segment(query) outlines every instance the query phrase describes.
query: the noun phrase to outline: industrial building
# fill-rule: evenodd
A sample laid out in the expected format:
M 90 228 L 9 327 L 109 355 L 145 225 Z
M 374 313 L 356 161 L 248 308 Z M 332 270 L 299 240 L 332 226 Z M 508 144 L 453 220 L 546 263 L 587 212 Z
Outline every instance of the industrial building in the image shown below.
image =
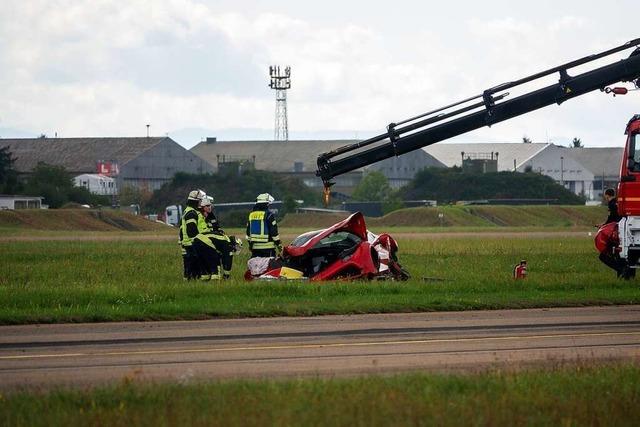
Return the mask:
M 37 209 L 46 208 L 47 206 L 42 204 L 43 197 L 34 196 L 16 195 L 8 195 L 0 194 L 0 210 L 9 209 L 7 210 L 26 209 Z
M 186 149 L 168 137 L 128 137 L 80 138 L 43 138 L 9 139 L 0 139 L 0 147 L 7 147 L 16 160 L 14 166 L 22 179 L 28 176 L 40 161 L 55 166 L 62 166 L 73 176 L 88 174 L 100 174 L 113 177 L 119 190 L 129 186 L 155 190 L 171 180 L 176 172 L 194 173 L 195 174 L 213 172 L 212 166 L 204 160 Z
M 352 140 L 330 140 L 250 141 L 218 141 L 214 138 L 208 138 L 191 149 L 193 153 L 214 165 L 215 170 L 222 170 L 229 167 L 236 168 L 251 168 L 281 173 L 299 178 L 309 187 L 322 187 L 322 181 L 315 175 L 317 157 L 321 154 L 358 141 Z M 376 170 L 382 172 L 389 180 L 391 187 L 398 188 L 407 184 L 414 176 L 416 172 L 426 167 L 446 167 L 443 164 L 424 151 L 419 150 L 415 152 L 378 162 L 365 170 L 361 169 L 336 177 L 333 191 L 339 193 L 350 194 L 360 181 L 366 170 Z
M 623 148 L 612 147 L 598 148 L 569 148 L 546 143 L 494 143 L 448 144 L 435 144 L 422 149 L 449 167 L 457 166 L 461 167 L 474 153 L 478 157 L 488 158 L 490 154 L 495 159 L 496 171 L 536 172 L 550 177 L 563 186 L 578 195 L 582 195 L 588 200 L 601 200 L 603 189 L 610 187 L 616 188 L 619 177 L 620 160 L 623 154 Z

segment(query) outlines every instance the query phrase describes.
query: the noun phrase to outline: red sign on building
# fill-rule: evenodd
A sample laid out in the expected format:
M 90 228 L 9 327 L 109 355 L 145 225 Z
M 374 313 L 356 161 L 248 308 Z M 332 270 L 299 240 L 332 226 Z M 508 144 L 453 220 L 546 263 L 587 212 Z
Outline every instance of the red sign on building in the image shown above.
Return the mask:
M 97 172 L 98 174 L 112 177 L 118 175 L 119 172 L 117 162 L 113 161 L 97 161 Z

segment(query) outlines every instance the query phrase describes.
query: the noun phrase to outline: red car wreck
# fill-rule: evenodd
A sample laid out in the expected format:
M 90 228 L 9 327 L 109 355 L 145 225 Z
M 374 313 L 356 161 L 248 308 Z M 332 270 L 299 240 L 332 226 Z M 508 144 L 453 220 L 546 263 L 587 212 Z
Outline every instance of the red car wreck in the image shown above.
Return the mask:
M 410 277 L 397 260 L 398 243 L 388 234 L 376 235 L 367 230 L 363 215 L 359 211 L 328 228 L 305 233 L 294 239 L 292 243 L 284 248 L 281 256 L 277 258 L 251 258 L 245 276 L 246 280 L 283 278 L 292 279 L 308 279 L 313 281 L 367 279 L 383 279 L 406 280 Z

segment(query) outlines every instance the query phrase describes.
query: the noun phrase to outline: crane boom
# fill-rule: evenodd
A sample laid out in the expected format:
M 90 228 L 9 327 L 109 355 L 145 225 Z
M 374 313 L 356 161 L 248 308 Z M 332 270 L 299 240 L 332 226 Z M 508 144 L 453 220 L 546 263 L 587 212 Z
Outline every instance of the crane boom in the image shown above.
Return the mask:
M 515 81 L 502 84 L 486 90 L 483 93 L 406 120 L 388 125 L 387 132 L 364 141 L 339 148 L 333 151 L 321 154 L 317 160 L 318 169 L 316 175 L 322 179 L 326 190 L 332 185 L 331 181 L 334 177 L 394 156 L 398 156 L 429 145 L 463 134 L 470 131 L 504 121 L 553 104 L 560 104 L 565 101 L 619 82 L 633 82 L 640 87 L 640 37 L 603 52 L 582 58 Z M 567 73 L 570 69 L 633 47 L 637 47 L 628 58 L 572 76 Z M 560 77 L 558 83 L 526 93 L 514 98 L 505 100 L 509 95 L 507 90 L 558 72 Z M 363 148 L 372 145 L 367 149 Z

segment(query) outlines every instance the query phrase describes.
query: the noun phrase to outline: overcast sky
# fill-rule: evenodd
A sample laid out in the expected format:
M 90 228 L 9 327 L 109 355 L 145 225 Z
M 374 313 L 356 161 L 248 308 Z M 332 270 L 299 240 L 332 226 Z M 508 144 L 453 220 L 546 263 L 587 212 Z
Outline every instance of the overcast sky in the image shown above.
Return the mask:
M 201 137 L 218 136 L 240 139 L 256 135 L 273 135 L 275 95 L 268 87 L 268 65 L 279 64 L 292 66 L 292 88 L 288 94 L 290 135 L 353 138 L 383 132 L 385 125 L 481 92 L 488 87 L 534 73 L 640 37 L 637 1 L 565 1 L 538 0 L 517 6 L 515 1 L 487 0 L 479 2 L 405 1 L 304 1 L 90 0 L 1 0 L 0 5 L 0 138 L 44 133 L 50 136 L 144 136 L 149 122 L 152 135 L 168 135 L 189 148 Z M 640 112 L 640 91 L 616 98 L 595 93 L 456 138 L 456 142 L 520 142 L 524 134 L 536 142 L 567 143 L 576 136 L 587 146 L 622 146 L 624 125 L 632 114 Z

